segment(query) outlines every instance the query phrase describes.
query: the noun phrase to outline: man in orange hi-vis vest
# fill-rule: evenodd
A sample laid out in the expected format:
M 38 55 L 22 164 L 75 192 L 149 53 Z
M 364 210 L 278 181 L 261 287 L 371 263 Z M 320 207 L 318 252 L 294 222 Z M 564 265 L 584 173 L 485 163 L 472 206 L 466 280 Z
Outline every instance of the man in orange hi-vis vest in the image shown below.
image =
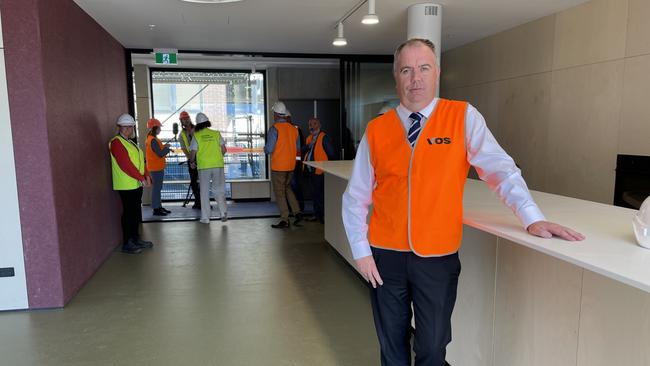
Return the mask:
M 446 347 L 451 340 L 451 317 L 456 298 L 460 266 L 458 254 L 462 230 L 462 204 L 464 184 L 470 164 L 475 167 L 481 179 L 511 208 L 530 234 L 546 238 L 557 236 L 570 241 L 584 240 L 584 235 L 560 225 L 547 222 L 532 198 L 518 168 L 493 137 L 480 113 L 469 103 L 442 99 L 435 96 L 439 72 L 433 44 L 429 40 L 411 39 L 399 46 L 395 52 L 393 72 L 400 101 L 399 106 L 370 121 L 358 149 L 351 178 L 343 198 L 342 216 L 354 259 L 361 274 L 371 285 L 371 300 L 375 324 L 380 344 L 382 365 L 411 365 L 411 316 L 415 318 L 416 331 L 414 337 L 415 365 L 445 365 Z M 370 203 L 374 208 L 368 225 L 366 221 Z
M 276 224 L 270 225 L 274 228 L 287 228 L 290 226 L 289 221 L 289 208 L 287 204 L 287 199 L 295 218 L 294 225 L 299 223 L 303 219 L 303 215 L 301 211 L 295 195 L 290 186 L 292 176 L 296 163 L 297 156 L 300 151 L 300 142 L 298 128 L 289 122 L 287 109 L 283 102 L 276 102 L 272 108 L 274 119 L 274 124 L 269 130 L 266 143 L 264 149 L 265 153 L 271 155 L 271 179 L 275 196 L 281 215 L 280 221 Z

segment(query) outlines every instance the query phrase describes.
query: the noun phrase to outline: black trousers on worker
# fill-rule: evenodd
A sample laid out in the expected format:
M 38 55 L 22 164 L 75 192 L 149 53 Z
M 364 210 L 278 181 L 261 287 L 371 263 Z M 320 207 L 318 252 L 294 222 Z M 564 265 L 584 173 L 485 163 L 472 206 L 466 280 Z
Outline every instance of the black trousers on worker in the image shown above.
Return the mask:
M 123 237 L 123 243 L 126 243 L 130 238 L 135 240 L 139 238 L 139 226 L 142 221 L 142 213 L 141 208 L 143 187 L 131 190 L 118 190 L 122 202 L 123 210 L 121 221 Z
M 412 333 L 411 322 L 412 313 L 411 302 L 415 313 L 415 330 L 413 346 L 416 366 L 445 366 L 446 347 L 451 341 L 451 317 L 456 298 L 458 281 L 461 268 L 458 253 L 441 257 L 420 257 L 411 252 L 403 252 L 372 248 L 373 256 L 384 284 L 376 289 L 371 288 L 371 300 L 375 325 L 381 349 L 381 362 L 383 366 L 411 366 L 411 346 L 410 342 Z
M 312 172 L 309 176 L 311 187 L 313 204 L 314 216 L 322 222 L 324 221 L 324 174 L 319 175 Z
M 188 163 L 188 170 L 190 178 L 190 185 L 194 198 L 194 204 L 200 206 L 200 190 L 198 178 L 198 168 L 192 168 Z

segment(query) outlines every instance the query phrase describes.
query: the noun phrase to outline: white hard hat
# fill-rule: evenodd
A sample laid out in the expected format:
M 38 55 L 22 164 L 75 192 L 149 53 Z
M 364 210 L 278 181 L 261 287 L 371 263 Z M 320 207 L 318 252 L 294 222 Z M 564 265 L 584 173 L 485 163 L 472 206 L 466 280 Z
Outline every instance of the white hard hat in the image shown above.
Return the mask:
M 291 113 L 287 108 L 285 115 L 285 116 L 290 117 L 291 117 Z
M 633 219 L 633 225 L 634 231 L 638 244 L 643 247 L 650 249 L 650 197 L 647 197 L 642 204 L 638 212 Z
M 121 114 L 117 119 L 116 123 L 118 126 L 125 127 L 135 126 L 137 124 L 136 123 L 133 117 L 129 114 Z
M 391 110 L 392 109 L 389 105 L 385 105 L 379 110 L 378 115 L 382 115 Z
M 280 101 L 278 101 L 271 108 L 274 113 L 282 115 L 290 115 L 284 103 Z
M 208 117 L 203 113 L 199 112 L 196 116 L 195 121 L 197 124 L 207 122 L 209 121 Z

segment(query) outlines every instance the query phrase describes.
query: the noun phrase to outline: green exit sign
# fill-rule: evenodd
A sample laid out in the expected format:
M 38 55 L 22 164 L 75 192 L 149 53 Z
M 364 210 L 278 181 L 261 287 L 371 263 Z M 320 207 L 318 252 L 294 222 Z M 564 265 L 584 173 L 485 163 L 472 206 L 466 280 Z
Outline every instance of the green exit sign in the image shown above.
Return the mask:
M 154 49 L 155 56 L 155 60 L 156 64 L 173 65 L 177 65 L 177 50 L 159 49 Z

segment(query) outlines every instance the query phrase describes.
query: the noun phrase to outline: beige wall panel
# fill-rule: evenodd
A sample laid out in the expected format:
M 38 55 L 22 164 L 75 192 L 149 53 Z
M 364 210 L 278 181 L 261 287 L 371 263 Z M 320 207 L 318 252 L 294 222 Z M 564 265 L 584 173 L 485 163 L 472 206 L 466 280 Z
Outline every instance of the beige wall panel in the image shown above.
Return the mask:
M 619 118 L 621 102 L 624 60 L 620 60 L 557 71 L 553 71 L 552 82 L 550 119 L 548 135 L 548 155 L 546 186 L 548 192 L 605 203 L 611 203 L 613 199 L 615 166 L 618 141 Z
M 629 12 L 627 28 L 626 45 L 626 56 L 636 56 L 650 53 L 650 22 L 647 20 L 650 19 L 650 1 L 646 0 L 629 0 Z
M 650 294 L 597 274 L 585 270 L 584 275 L 581 310 L 578 355 L 578 366 L 609 366 L 613 365 L 640 366 L 650 365 Z
M 524 366 L 575 365 L 579 318 L 582 269 L 570 264 L 499 238 L 498 247 L 494 345 L 494 365 L 503 366 Z
M 441 62 L 441 86 L 445 89 L 449 89 L 482 83 L 488 81 L 493 58 L 491 46 L 486 40 L 480 40 L 444 53 Z
M 648 100 L 650 96 L 650 55 L 625 59 L 624 89 L 623 93 L 618 148 L 618 152 L 622 154 L 645 155 L 650 155 L 650 109 L 648 105 Z
M 488 366 L 492 365 L 492 346 L 496 257 L 496 249 L 497 237 L 488 233 L 464 226 L 463 239 L 463 245 L 460 251 L 460 256 L 462 267 L 459 283 L 457 300 L 452 319 L 452 330 L 453 338 L 452 342 L 448 347 L 448 361 L 453 365 L 465 365 Z
M 531 189 L 540 190 L 545 190 L 547 138 L 549 119 L 552 73 L 546 73 L 506 80 L 499 83 L 499 99 L 498 114 L 499 126 L 498 141 L 520 167 L 526 181 Z
M 467 71 L 469 68 L 469 50 L 468 46 L 463 46 L 443 53 L 441 60 L 441 74 L 440 76 L 441 90 L 450 90 L 465 86 L 469 84 L 468 74 Z
M 555 46 L 553 68 L 555 70 L 575 66 L 623 58 L 625 54 L 625 50 L 628 10 L 628 0 L 592 0 L 584 4 L 556 14 Z
M 493 59 L 489 73 L 489 80 L 498 80 L 549 71 L 552 69 L 553 57 L 553 49 L 555 22 L 555 14 L 500 33 L 490 38 Z

